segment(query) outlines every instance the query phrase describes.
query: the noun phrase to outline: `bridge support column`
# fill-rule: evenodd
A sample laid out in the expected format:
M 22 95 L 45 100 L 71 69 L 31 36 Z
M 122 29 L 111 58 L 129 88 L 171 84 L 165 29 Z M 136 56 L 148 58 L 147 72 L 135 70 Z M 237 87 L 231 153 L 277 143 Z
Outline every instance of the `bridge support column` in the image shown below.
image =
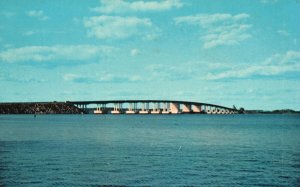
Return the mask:
M 163 102 L 163 109 L 162 113 L 165 114 L 170 114 L 169 108 L 169 104 L 165 102 L 164 104 Z
M 83 104 L 82 106 L 82 110 L 84 110 L 87 114 L 88 112 L 87 104 Z
M 223 113 L 223 109 L 221 108 L 217 108 L 217 114 L 222 114 Z
M 193 108 L 193 112 L 196 113 L 201 113 L 201 105 L 194 105 Z
M 206 105 L 203 105 L 202 110 L 203 111 L 205 112 L 203 113 L 207 113 L 207 109 Z
M 122 104 L 120 103 L 114 103 L 114 110 L 110 112 L 113 114 L 121 114 L 122 110 Z
M 102 114 L 102 112 L 98 104 L 97 103 L 96 110 L 95 109 L 93 113 L 96 114 Z
M 134 103 L 134 111 L 137 111 L 137 103 Z
M 145 109 L 145 103 L 142 103 L 142 111 L 146 110 Z
M 225 109 L 221 109 L 220 113 L 223 114 L 225 114 L 225 112 L 226 114 Z
M 153 103 L 153 111 L 152 109 L 151 114 L 160 114 L 161 113 L 160 108 L 160 104 L 158 103 Z
M 129 107 L 127 111 L 126 110 L 126 114 L 135 114 L 136 112 L 136 103 L 129 103 Z
M 185 113 L 190 113 L 191 111 L 191 105 L 187 104 L 183 104 L 182 112 Z
M 218 110 L 216 107 L 213 107 L 212 112 L 212 114 L 217 114 Z
M 149 103 L 142 103 L 142 109 L 138 112 L 141 114 L 149 114 Z
M 172 114 L 176 114 L 180 113 L 180 111 L 179 104 L 177 103 L 170 103 L 170 110 Z
M 206 112 L 207 114 L 211 114 L 212 112 L 212 108 L 213 107 L 209 106 L 204 107 L 206 108 Z
M 96 110 L 94 110 L 94 114 L 102 114 L 106 113 L 106 104 L 99 104 L 101 105 L 97 104 Z

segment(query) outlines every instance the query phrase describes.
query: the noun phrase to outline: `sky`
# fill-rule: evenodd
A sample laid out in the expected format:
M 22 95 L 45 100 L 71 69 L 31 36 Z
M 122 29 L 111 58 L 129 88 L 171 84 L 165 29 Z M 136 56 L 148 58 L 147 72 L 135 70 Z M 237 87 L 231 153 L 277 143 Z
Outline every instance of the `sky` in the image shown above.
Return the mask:
M 276 109 L 288 109 L 300 110 L 300 0 L 220 0 L 216 1 L 206 0 L 94 0 L 84 1 L 68 0 L 0 0 L 0 102 L 57 101 L 126 99 L 161 99 L 190 101 L 210 103 L 230 107 L 234 105 L 238 108 L 271 110 Z

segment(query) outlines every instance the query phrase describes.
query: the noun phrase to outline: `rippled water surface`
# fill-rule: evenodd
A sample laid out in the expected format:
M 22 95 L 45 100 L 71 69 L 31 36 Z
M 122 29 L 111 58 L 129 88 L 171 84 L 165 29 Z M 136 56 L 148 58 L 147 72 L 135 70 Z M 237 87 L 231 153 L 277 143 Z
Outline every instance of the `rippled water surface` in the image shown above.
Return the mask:
M 114 185 L 187 186 L 300 186 L 300 115 L 141 115 L 46 115 L 40 115 L 35 118 L 31 115 L 0 115 L 0 186 L 85 186 Z

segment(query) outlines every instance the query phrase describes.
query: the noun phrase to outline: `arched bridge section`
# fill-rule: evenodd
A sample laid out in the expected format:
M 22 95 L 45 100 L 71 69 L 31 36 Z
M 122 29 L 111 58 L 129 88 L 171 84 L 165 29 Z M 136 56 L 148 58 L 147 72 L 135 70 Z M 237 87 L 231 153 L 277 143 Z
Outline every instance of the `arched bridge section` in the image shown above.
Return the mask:
M 107 100 L 105 101 L 67 101 L 67 103 L 72 104 L 86 111 L 92 109 L 94 114 L 108 114 L 106 113 L 113 114 L 171 114 L 190 113 L 194 113 L 217 114 L 234 114 L 239 112 L 236 109 L 218 105 L 206 103 L 185 101 L 167 100 Z M 95 107 L 89 107 L 93 105 Z

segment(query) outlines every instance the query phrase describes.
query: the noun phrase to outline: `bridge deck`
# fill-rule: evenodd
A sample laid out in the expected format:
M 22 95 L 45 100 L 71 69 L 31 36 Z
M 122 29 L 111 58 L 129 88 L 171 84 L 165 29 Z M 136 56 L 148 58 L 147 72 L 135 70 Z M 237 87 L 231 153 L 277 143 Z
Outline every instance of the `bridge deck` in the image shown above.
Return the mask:
M 82 105 L 95 104 L 106 104 L 123 103 L 173 103 L 180 104 L 197 105 L 203 105 L 207 106 L 214 107 L 231 110 L 236 110 L 236 109 L 231 108 L 214 104 L 205 103 L 197 102 L 185 101 L 167 100 L 105 100 L 101 101 L 67 101 L 67 103 Z

